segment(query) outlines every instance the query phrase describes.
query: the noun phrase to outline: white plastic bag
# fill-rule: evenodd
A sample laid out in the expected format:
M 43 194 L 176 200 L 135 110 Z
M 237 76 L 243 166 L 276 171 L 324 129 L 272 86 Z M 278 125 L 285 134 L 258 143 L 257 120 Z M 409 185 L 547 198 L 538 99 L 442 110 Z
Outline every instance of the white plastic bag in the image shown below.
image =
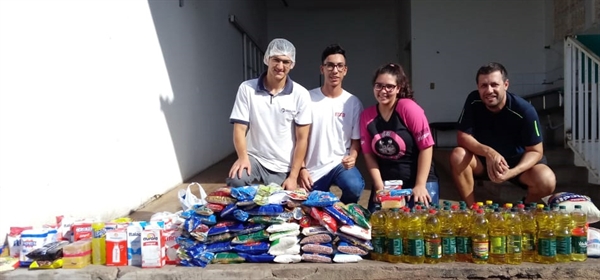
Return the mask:
M 556 203 L 560 206 L 566 206 L 566 211 L 570 213 L 574 211 L 574 205 L 581 205 L 583 213 L 586 213 L 588 223 L 595 223 L 600 221 L 600 211 L 594 204 L 589 196 L 577 194 L 566 192 L 560 192 L 542 198 L 542 200 L 546 205 L 550 205 Z
M 204 189 L 199 183 L 193 182 L 187 186 L 187 189 L 180 189 L 178 193 L 178 197 L 182 207 L 183 211 L 191 210 L 194 205 L 204 205 L 207 203 L 205 199 L 206 199 L 207 195 Z M 191 188 L 193 185 L 197 185 L 200 194 L 200 198 L 193 194 Z

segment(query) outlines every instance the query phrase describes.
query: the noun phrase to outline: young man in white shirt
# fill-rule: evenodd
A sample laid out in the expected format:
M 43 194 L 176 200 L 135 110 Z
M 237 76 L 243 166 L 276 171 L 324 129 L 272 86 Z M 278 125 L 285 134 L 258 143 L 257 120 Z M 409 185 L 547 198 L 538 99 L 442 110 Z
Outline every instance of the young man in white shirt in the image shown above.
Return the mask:
M 363 107 L 359 99 L 342 88 L 342 81 L 347 72 L 345 50 L 336 44 L 327 47 L 322 54 L 320 70 L 324 77 L 324 83 L 322 87 L 311 90 L 310 94 L 312 102 L 312 116 L 313 122 L 310 135 L 308 151 L 304 167 L 300 170 L 300 186 L 309 190 L 315 190 L 328 191 L 333 183 L 342 189 L 342 196 L 340 200 L 344 203 L 357 203 L 365 185 L 363 177 L 355 165 L 360 147 L 359 117 Z
M 229 121 L 234 125 L 233 134 L 233 141 L 238 158 L 230 169 L 227 185 L 235 187 L 249 185 L 256 182 L 265 184 L 276 183 L 288 190 L 295 190 L 298 185 L 298 175 L 306 154 L 309 132 L 312 121 L 309 92 L 303 87 L 292 81 L 288 75 L 290 71 L 294 66 L 296 50 L 292 43 L 285 39 L 275 39 L 268 45 L 264 58 L 264 63 L 268 66 L 268 70 L 257 79 L 248 80 L 242 83 L 238 90 L 235 103 Z

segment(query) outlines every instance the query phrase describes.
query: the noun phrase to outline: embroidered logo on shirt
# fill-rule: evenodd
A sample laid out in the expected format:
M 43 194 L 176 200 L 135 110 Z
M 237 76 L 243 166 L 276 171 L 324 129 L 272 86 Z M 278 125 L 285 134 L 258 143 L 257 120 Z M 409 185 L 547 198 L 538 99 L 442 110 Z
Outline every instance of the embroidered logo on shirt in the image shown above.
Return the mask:
M 345 113 L 343 112 L 335 112 L 334 115 L 335 113 L 335 117 L 341 117 L 341 118 L 345 117 Z

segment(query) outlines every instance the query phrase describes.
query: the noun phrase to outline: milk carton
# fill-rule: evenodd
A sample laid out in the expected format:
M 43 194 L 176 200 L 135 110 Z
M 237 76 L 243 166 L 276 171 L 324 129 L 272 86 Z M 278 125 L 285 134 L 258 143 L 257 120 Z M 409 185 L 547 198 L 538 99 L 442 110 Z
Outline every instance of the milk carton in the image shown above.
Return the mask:
M 138 267 L 142 265 L 141 246 L 141 236 L 143 229 L 142 225 L 134 222 L 127 227 L 127 248 L 128 252 L 127 257 L 128 261 L 128 265 L 133 266 L 138 266 Z
M 106 232 L 106 266 L 125 266 L 128 264 L 127 249 L 127 243 L 128 237 L 126 229 L 114 229 Z
M 156 227 L 149 226 L 142 231 L 141 238 L 141 246 L 142 268 L 159 268 L 164 266 L 166 262 L 166 251 L 165 242 L 163 234 L 163 229 Z

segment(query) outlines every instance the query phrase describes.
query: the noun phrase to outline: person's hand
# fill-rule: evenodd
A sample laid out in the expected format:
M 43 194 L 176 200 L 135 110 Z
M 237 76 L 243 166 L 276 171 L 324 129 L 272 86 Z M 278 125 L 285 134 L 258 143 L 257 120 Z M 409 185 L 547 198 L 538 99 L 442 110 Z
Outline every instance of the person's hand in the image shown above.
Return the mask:
M 416 186 L 412 189 L 413 191 L 412 197 L 413 197 L 415 203 L 420 202 L 424 202 L 425 206 L 429 206 L 429 204 L 431 201 L 431 197 L 428 192 L 424 184 L 421 186 Z
M 247 175 L 250 176 L 251 172 L 251 167 L 250 162 L 248 158 L 238 158 L 234 163 L 231 168 L 229 172 L 229 178 L 237 178 L 234 176 L 238 176 L 236 177 L 241 179 L 243 170 L 246 169 Z
M 308 191 L 312 191 L 313 181 L 308 170 L 306 168 L 302 168 L 299 173 L 299 181 L 298 179 L 299 185 L 300 187 L 305 189 Z
M 501 182 L 499 183 L 507 181 L 512 178 L 516 176 L 514 169 L 507 169 L 507 170 L 496 177 L 496 181 Z
M 373 202 L 378 204 L 381 203 L 378 196 L 377 197 L 377 192 L 381 190 L 383 190 L 383 184 L 380 185 L 382 186 L 377 186 L 377 185 L 373 187 L 372 194 L 372 198 Z
M 298 187 L 298 178 L 297 178 L 287 177 L 282 184 L 282 186 L 285 190 L 289 190 L 292 191 L 297 189 Z
M 504 157 L 494 150 L 493 152 L 486 156 L 486 169 L 489 177 L 492 182 L 497 183 L 501 183 L 505 181 L 501 179 L 506 173 L 509 169 L 509 167 Z
M 342 160 L 341 162 L 343 166 L 345 169 L 349 169 L 355 166 L 356 162 L 356 158 L 352 156 L 345 156 Z

